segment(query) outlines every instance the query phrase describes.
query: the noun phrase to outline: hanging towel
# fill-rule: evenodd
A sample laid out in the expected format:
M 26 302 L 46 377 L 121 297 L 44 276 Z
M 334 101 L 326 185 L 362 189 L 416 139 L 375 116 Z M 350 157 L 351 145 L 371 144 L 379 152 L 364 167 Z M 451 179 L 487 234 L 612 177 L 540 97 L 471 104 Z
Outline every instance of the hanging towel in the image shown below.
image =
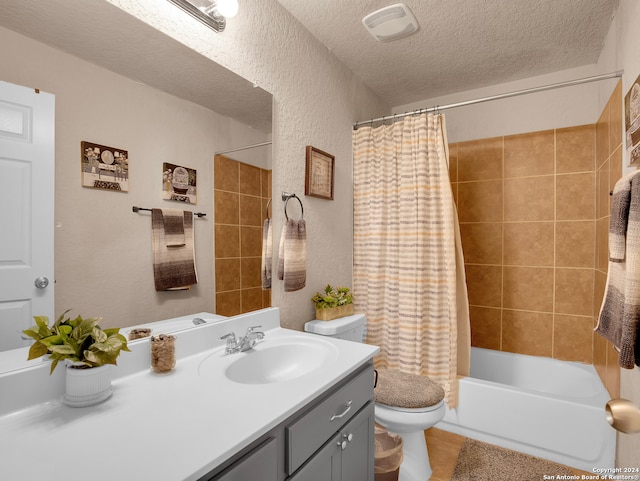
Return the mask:
M 287 292 L 295 291 L 304 288 L 306 283 L 306 224 L 303 219 L 297 220 L 288 219 L 283 227 L 279 245 L 278 278 L 284 281 L 284 290 Z
M 184 222 L 184 211 L 177 209 L 162 209 L 162 214 L 164 230 L 166 245 L 169 247 L 177 247 L 185 245 Z
M 614 187 L 609 232 L 609 262 L 605 294 L 595 331 L 610 341 L 619 352 L 619 366 L 628 369 L 633 369 L 635 364 L 640 366 L 640 341 L 638 333 L 640 326 L 640 172 L 635 171 L 620 179 Z
M 156 291 L 175 290 L 182 290 L 189 289 L 189 286 L 197 283 L 197 274 L 195 264 L 195 255 L 193 229 L 193 213 L 189 211 L 182 211 L 184 243 L 180 245 L 169 245 L 167 237 L 171 238 L 172 242 L 176 242 L 175 234 L 171 233 L 168 237 L 165 231 L 165 220 L 164 209 L 152 209 L 152 241 L 154 278 Z M 171 217 L 170 212 L 167 217 Z
M 261 269 L 262 277 L 262 289 L 266 290 L 271 288 L 272 272 L 272 232 L 271 219 L 267 218 L 264 222 L 263 228 Z

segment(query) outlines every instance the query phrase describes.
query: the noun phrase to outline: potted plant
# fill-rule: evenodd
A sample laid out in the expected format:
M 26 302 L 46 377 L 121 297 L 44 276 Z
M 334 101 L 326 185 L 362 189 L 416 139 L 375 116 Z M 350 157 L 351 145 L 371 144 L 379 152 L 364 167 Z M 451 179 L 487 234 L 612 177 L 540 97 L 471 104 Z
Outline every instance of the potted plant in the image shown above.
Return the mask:
M 52 359 L 50 374 L 54 371 L 60 361 L 66 361 L 66 389 L 64 399 L 66 403 L 72 406 L 86 406 L 100 402 L 112 395 L 110 365 L 116 365 L 116 360 L 121 351 L 129 351 L 126 338 L 119 333 L 119 328 L 101 329 L 99 325 L 101 318 L 66 317 L 69 311 L 65 311 L 50 328 L 48 316 L 34 316 L 36 325 L 22 332 L 35 340 L 29 351 L 28 360 L 47 355 Z
M 317 319 L 327 321 L 353 314 L 353 297 L 348 287 L 337 287 L 335 288 L 328 284 L 325 288 L 323 292 L 317 292 L 311 299 L 315 307 Z

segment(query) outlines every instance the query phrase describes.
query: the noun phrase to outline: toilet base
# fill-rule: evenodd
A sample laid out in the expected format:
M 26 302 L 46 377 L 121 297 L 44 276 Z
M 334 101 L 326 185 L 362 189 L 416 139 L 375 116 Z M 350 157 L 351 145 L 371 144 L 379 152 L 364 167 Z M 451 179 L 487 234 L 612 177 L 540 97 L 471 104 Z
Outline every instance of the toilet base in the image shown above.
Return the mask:
M 432 471 L 429 460 L 425 436 L 423 431 L 417 431 L 419 432 L 405 433 L 400 434 L 403 439 L 403 460 L 400 467 L 399 481 L 427 481 L 432 476 Z
M 400 410 L 377 404 L 375 405 L 376 413 L 375 412 L 376 422 L 384 427 L 389 431 L 400 435 L 403 440 L 403 460 L 400 467 L 399 481 L 426 481 L 433 475 L 429 460 L 424 430 L 434 426 L 443 419 L 446 409 L 444 401 L 440 401 L 436 406 L 422 410 Z

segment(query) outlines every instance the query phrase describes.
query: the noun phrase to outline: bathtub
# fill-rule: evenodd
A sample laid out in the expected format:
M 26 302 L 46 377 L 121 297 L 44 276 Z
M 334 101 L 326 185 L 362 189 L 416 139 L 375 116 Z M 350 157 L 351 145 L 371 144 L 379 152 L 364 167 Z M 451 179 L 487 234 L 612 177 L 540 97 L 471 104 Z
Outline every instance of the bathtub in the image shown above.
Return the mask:
M 448 410 L 437 428 L 590 472 L 595 468 L 615 467 L 616 432 L 606 421 L 605 406 L 609 397 L 593 366 L 541 357 L 516 354 L 478 348 L 471 348 L 471 376 L 460 379 L 458 408 Z

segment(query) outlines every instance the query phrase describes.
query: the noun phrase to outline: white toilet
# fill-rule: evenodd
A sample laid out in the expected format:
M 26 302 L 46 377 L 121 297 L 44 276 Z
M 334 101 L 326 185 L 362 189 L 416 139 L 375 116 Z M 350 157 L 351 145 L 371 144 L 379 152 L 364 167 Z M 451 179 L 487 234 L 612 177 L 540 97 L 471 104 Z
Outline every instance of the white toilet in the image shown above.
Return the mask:
M 375 421 L 391 432 L 400 434 L 403 439 L 403 461 L 400 468 L 399 481 L 427 481 L 433 472 L 430 466 L 424 434 L 424 430 L 433 426 L 443 419 L 445 413 L 444 392 L 440 386 L 424 376 L 417 376 L 393 370 L 378 370 L 378 382 L 375 393 Z M 330 321 L 315 320 L 305 323 L 305 331 L 316 334 L 357 342 L 364 342 L 366 330 L 366 318 L 364 314 L 356 314 Z

